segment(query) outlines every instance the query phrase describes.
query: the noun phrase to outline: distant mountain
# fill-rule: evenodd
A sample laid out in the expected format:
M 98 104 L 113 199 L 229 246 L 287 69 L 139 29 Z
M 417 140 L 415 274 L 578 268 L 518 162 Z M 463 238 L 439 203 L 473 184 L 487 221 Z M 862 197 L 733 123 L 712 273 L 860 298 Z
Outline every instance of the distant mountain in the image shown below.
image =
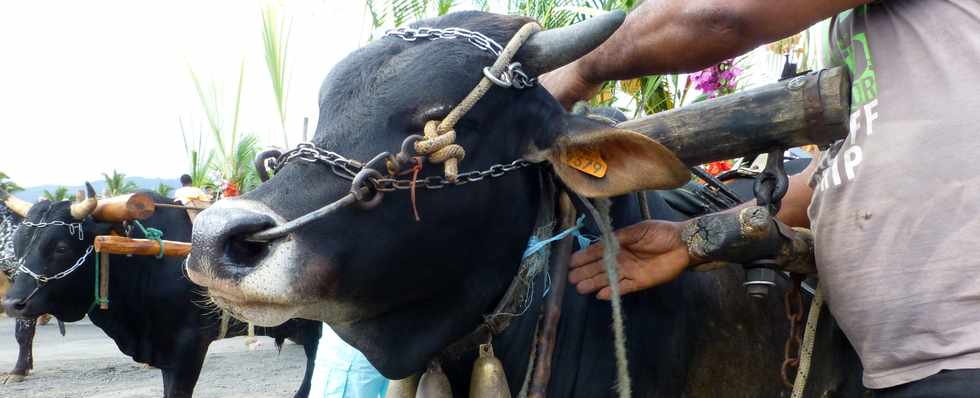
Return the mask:
M 162 183 L 169 185 L 175 189 L 180 186 L 179 180 L 175 179 L 132 177 L 127 176 L 125 180 L 134 182 L 140 189 L 155 190 L 161 182 Z M 59 187 L 59 185 L 39 185 L 41 186 L 25 187 L 24 191 L 17 192 L 15 196 L 30 202 L 34 202 L 41 198 L 45 190 L 53 191 Z M 105 182 L 101 180 L 91 182 L 97 193 L 101 194 L 105 186 Z M 79 185 L 77 186 L 68 186 L 69 192 L 73 193 L 79 190 L 84 190 L 84 186 Z

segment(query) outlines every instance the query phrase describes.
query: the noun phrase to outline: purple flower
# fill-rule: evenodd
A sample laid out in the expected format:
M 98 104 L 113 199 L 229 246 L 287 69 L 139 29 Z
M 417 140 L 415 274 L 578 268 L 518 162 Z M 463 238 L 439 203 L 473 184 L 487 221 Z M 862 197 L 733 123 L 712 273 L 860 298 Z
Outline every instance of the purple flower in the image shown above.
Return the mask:
M 708 95 L 711 99 L 720 95 L 729 94 L 735 91 L 737 77 L 741 74 L 742 69 L 734 65 L 734 60 L 730 59 L 713 66 L 689 75 L 689 81 L 693 83 L 697 89 Z

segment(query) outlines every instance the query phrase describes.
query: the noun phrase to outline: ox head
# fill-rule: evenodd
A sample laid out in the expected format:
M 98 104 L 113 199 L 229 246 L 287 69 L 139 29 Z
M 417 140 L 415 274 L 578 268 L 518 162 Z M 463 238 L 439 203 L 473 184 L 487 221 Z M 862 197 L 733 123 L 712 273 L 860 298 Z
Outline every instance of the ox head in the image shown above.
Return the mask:
M 18 199 L 4 192 L 0 192 L 6 206 L 25 219 L 14 236 L 14 255 L 21 260 L 18 266 L 24 268 L 15 271 L 12 285 L 2 300 L 5 312 L 14 316 L 31 319 L 42 314 L 49 313 L 64 321 L 75 321 L 82 318 L 93 300 L 94 254 L 85 256 L 96 235 L 108 233 L 109 226 L 95 221 L 90 217 L 97 205 L 96 195 L 93 187 L 86 182 L 86 197 L 73 203 L 69 201 L 52 202 L 44 200 L 34 205 Z M 40 283 L 25 270 L 40 276 L 50 277 L 68 269 L 81 260 L 85 263 L 73 272 L 62 278 Z
M 456 126 L 457 140 L 467 151 L 459 170 L 478 170 L 524 158 L 538 165 L 494 179 L 440 190 L 418 189 L 416 201 L 422 220 L 415 222 L 409 192 L 388 193 L 380 206 L 372 210 L 345 208 L 271 243 L 252 243 L 243 237 L 296 218 L 346 194 L 350 185 L 321 164 L 290 162 L 256 190 L 235 199 L 220 201 L 199 215 L 193 229 L 193 248 L 186 268 L 192 281 L 207 288 L 214 301 L 239 317 L 264 325 L 275 325 L 294 317 L 327 321 L 340 336 L 363 352 L 387 378 L 400 378 L 418 370 L 449 343 L 471 331 L 494 306 L 514 276 L 533 226 L 538 204 L 540 167 L 551 167 L 567 186 L 587 196 L 610 196 L 641 189 L 663 188 L 681 184 L 689 178 L 679 161 L 659 144 L 637 133 L 615 129 L 580 116 L 569 115 L 545 89 L 536 87 L 523 90 L 492 88 Z M 313 144 L 363 162 L 382 151 L 396 151 L 407 136 L 421 132 L 426 121 L 442 119 L 482 79 L 482 69 L 495 59 L 463 39 L 406 41 L 383 37 L 349 55 L 328 74 L 321 88 L 319 121 Z M 623 13 L 612 13 L 560 31 L 545 31 L 532 36 L 515 58 L 531 74 L 544 73 L 584 55 L 604 41 L 622 23 Z M 467 11 L 421 22 L 416 25 L 438 28 L 457 27 L 479 32 L 504 44 L 528 19 Z M 593 178 L 565 165 L 568 152 L 583 148 L 599 151 L 610 167 L 604 179 Z M 442 168 L 426 166 L 421 176 L 442 175 Z

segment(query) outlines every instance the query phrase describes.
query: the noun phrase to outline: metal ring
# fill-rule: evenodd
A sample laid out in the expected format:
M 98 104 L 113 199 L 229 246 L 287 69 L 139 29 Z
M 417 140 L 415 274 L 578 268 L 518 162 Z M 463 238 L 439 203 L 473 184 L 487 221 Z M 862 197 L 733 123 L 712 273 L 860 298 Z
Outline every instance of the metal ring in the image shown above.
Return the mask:
M 504 88 L 508 88 L 512 87 L 511 77 L 505 73 L 501 73 L 501 77 L 494 76 L 491 72 L 489 67 L 484 67 L 483 72 L 484 76 L 492 82 L 497 85 Z
M 372 178 L 378 179 L 382 178 L 381 173 L 374 169 L 368 168 L 364 168 L 355 176 L 352 182 L 350 192 L 357 200 L 357 206 L 362 209 L 369 210 L 378 206 L 382 201 L 384 194 L 375 188 L 373 184 L 367 182 Z M 362 188 L 366 188 L 369 192 L 373 192 L 372 196 L 366 198 L 362 192 Z
M 267 181 L 270 177 L 267 168 L 267 161 L 270 159 L 276 159 L 281 156 L 281 152 L 277 149 L 268 149 L 257 154 L 253 163 L 259 177 L 262 182 Z

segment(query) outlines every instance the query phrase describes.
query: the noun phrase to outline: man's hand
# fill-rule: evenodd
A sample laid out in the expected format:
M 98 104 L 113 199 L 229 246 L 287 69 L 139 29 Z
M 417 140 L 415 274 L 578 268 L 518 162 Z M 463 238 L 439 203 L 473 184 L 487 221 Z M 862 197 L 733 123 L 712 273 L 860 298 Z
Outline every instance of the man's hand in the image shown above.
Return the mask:
M 561 104 L 566 109 L 571 109 L 576 102 L 586 100 L 596 95 L 601 87 L 602 82 L 590 82 L 586 80 L 579 70 L 580 61 L 576 61 L 539 77 L 540 84 L 552 94 Z
M 621 294 L 626 294 L 668 282 L 678 277 L 683 270 L 694 262 L 689 256 L 686 244 L 681 240 L 680 235 L 683 223 L 652 220 L 639 223 L 616 231 L 621 248 L 617 258 L 620 290 Z M 610 299 L 611 291 L 602 258 L 603 248 L 601 244 L 596 244 L 574 254 L 571 260 L 569 282 L 576 284 L 577 292 L 584 294 L 598 291 L 598 298 L 606 300 Z

